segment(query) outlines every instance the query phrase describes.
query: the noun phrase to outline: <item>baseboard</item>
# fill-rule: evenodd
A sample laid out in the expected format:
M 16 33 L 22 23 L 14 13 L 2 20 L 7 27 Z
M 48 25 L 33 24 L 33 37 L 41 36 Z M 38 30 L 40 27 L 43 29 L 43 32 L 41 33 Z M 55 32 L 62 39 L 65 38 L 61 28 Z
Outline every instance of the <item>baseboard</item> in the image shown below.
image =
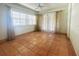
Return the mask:
M 34 32 L 36 31 L 32 31 L 30 32 L 25 33 L 18 35 L 14 36 L 17 37 L 30 33 Z
M 76 56 L 79 56 L 77 53 L 75 47 L 74 49 L 74 45 L 73 45 L 71 40 L 70 40 L 72 45 L 75 52 Z
M 66 33 L 54 32 L 57 34 L 67 35 L 67 33 Z
M 70 40 L 72 45 L 75 52 L 76 56 L 79 56 L 77 53 L 77 52 L 71 40 L 72 39 L 68 39 Z
M 67 39 L 70 40 L 71 43 L 73 48 L 76 55 L 77 57 L 78 55 L 75 48 L 74 49 L 74 45 L 73 45 L 71 40 L 67 35 Z
M 33 30 L 32 32 L 22 33 L 24 34 L 17 35 L 14 37 L 18 37 L 29 33 L 35 32 Z M 3 43 L 9 40 L 6 39 L 1 39 L 0 42 L 1 45 Z

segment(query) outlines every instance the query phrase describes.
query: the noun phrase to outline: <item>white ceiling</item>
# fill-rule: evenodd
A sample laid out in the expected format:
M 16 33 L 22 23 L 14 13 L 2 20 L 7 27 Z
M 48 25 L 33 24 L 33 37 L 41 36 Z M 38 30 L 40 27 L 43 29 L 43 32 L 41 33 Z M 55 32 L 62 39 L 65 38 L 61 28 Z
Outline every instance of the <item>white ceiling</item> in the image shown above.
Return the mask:
M 68 4 L 66 3 L 39 3 L 43 6 L 45 6 L 40 9 L 36 7 L 38 7 L 38 3 L 19 3 L 22 5 L 27 7 L 36 11 L 43 11 L 51 9 L 55 10 L 54 9 L 64 8 L 67 7 Z

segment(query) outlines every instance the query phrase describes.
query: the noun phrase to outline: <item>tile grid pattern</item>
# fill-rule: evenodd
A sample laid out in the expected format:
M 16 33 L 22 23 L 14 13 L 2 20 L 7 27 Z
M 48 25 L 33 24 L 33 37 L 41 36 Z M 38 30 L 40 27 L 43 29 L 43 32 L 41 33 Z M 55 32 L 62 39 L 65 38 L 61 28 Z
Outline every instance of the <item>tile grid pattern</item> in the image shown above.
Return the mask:
M 73 48 L 71 43 L 70 40 L 67 39 L 66 35 L 58 34 L 49 33 L 43 32 L 31 32 L 33 33 L 29 33 L 16 37 L 16 39 L 11 41 L 5 42 L 1 44 L 0 45 L 0 55 L 3 56 L 21 56 L 19 55 L 24 56 L 75 56 L 76 55 Z

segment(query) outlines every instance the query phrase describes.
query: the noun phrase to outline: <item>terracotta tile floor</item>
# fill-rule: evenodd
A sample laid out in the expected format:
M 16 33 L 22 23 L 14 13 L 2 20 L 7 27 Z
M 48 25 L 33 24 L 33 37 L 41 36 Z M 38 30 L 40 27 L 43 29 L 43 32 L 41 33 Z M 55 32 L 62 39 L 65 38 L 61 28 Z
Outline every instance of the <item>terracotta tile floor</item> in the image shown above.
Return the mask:
M 66 36 L 61 34 L 57 34 L 42 32 L 31 32 L 33 33 L 29 33 L 16 37 L 16 39 L 11 41 L 7 41 L 0 44 L 0 55 L 3 56 L 21 56 L 19 55 L 24 56 L 75 56 L 76 55 L 72 46 L 70 40 L 68 40 Z

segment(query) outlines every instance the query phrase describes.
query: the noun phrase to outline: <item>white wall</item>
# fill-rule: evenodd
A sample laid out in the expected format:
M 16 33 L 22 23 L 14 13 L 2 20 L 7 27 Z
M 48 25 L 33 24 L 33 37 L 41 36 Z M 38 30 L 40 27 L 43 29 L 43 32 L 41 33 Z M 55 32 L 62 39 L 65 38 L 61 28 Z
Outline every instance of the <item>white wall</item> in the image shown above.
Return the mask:
M 75 3 L 77 4 L 72 4 L 71 15 L 70 30 L 70 39 L 72 43 L 77 55 L 79 55 L 79 4 Z
M 2 39 L 6 39 L 7 36 L 7 27 L 6 27 L 6 9 L 7 7 L 6 7 L 6 4 L 0 4 L 0 40 L 2 40 Z M 35 30 L 35 25 L 32 26 L 18 26 L 18 27 L 15 27 L 15 35 L 18 35 L 33 31 Z M 24 11 L 27 12 L 27 8 L 25 8 L 23 7 L 22 10 L 23 10 L 23 8 L 24 8 Z M 32 12 L 32 14 L 35 14 L 35 11 L 31 11 Z M 14 5 L 16 5 L 15 7 L 17 6 L 17 4 L 14 4 Z M 28 13 L 30 12 L 30 9 Z M 12 5 L 13 6 L 13 4 Z M 10 5 L 11 5 L 11 4 Z M 9 6 L 9 5 L 8 5 Z M 20 7 L 20 6 L 19 7 Z M 22 6 L 21 7 L 22 7 Z M 31 14 L 31 13 L 30 14 Z
M 25 33 L 34 31 L 35 29 L 35 25 L 27 25 L 25 26 L 16 26 L 15 29 L 15 35 L 20 35 Z

